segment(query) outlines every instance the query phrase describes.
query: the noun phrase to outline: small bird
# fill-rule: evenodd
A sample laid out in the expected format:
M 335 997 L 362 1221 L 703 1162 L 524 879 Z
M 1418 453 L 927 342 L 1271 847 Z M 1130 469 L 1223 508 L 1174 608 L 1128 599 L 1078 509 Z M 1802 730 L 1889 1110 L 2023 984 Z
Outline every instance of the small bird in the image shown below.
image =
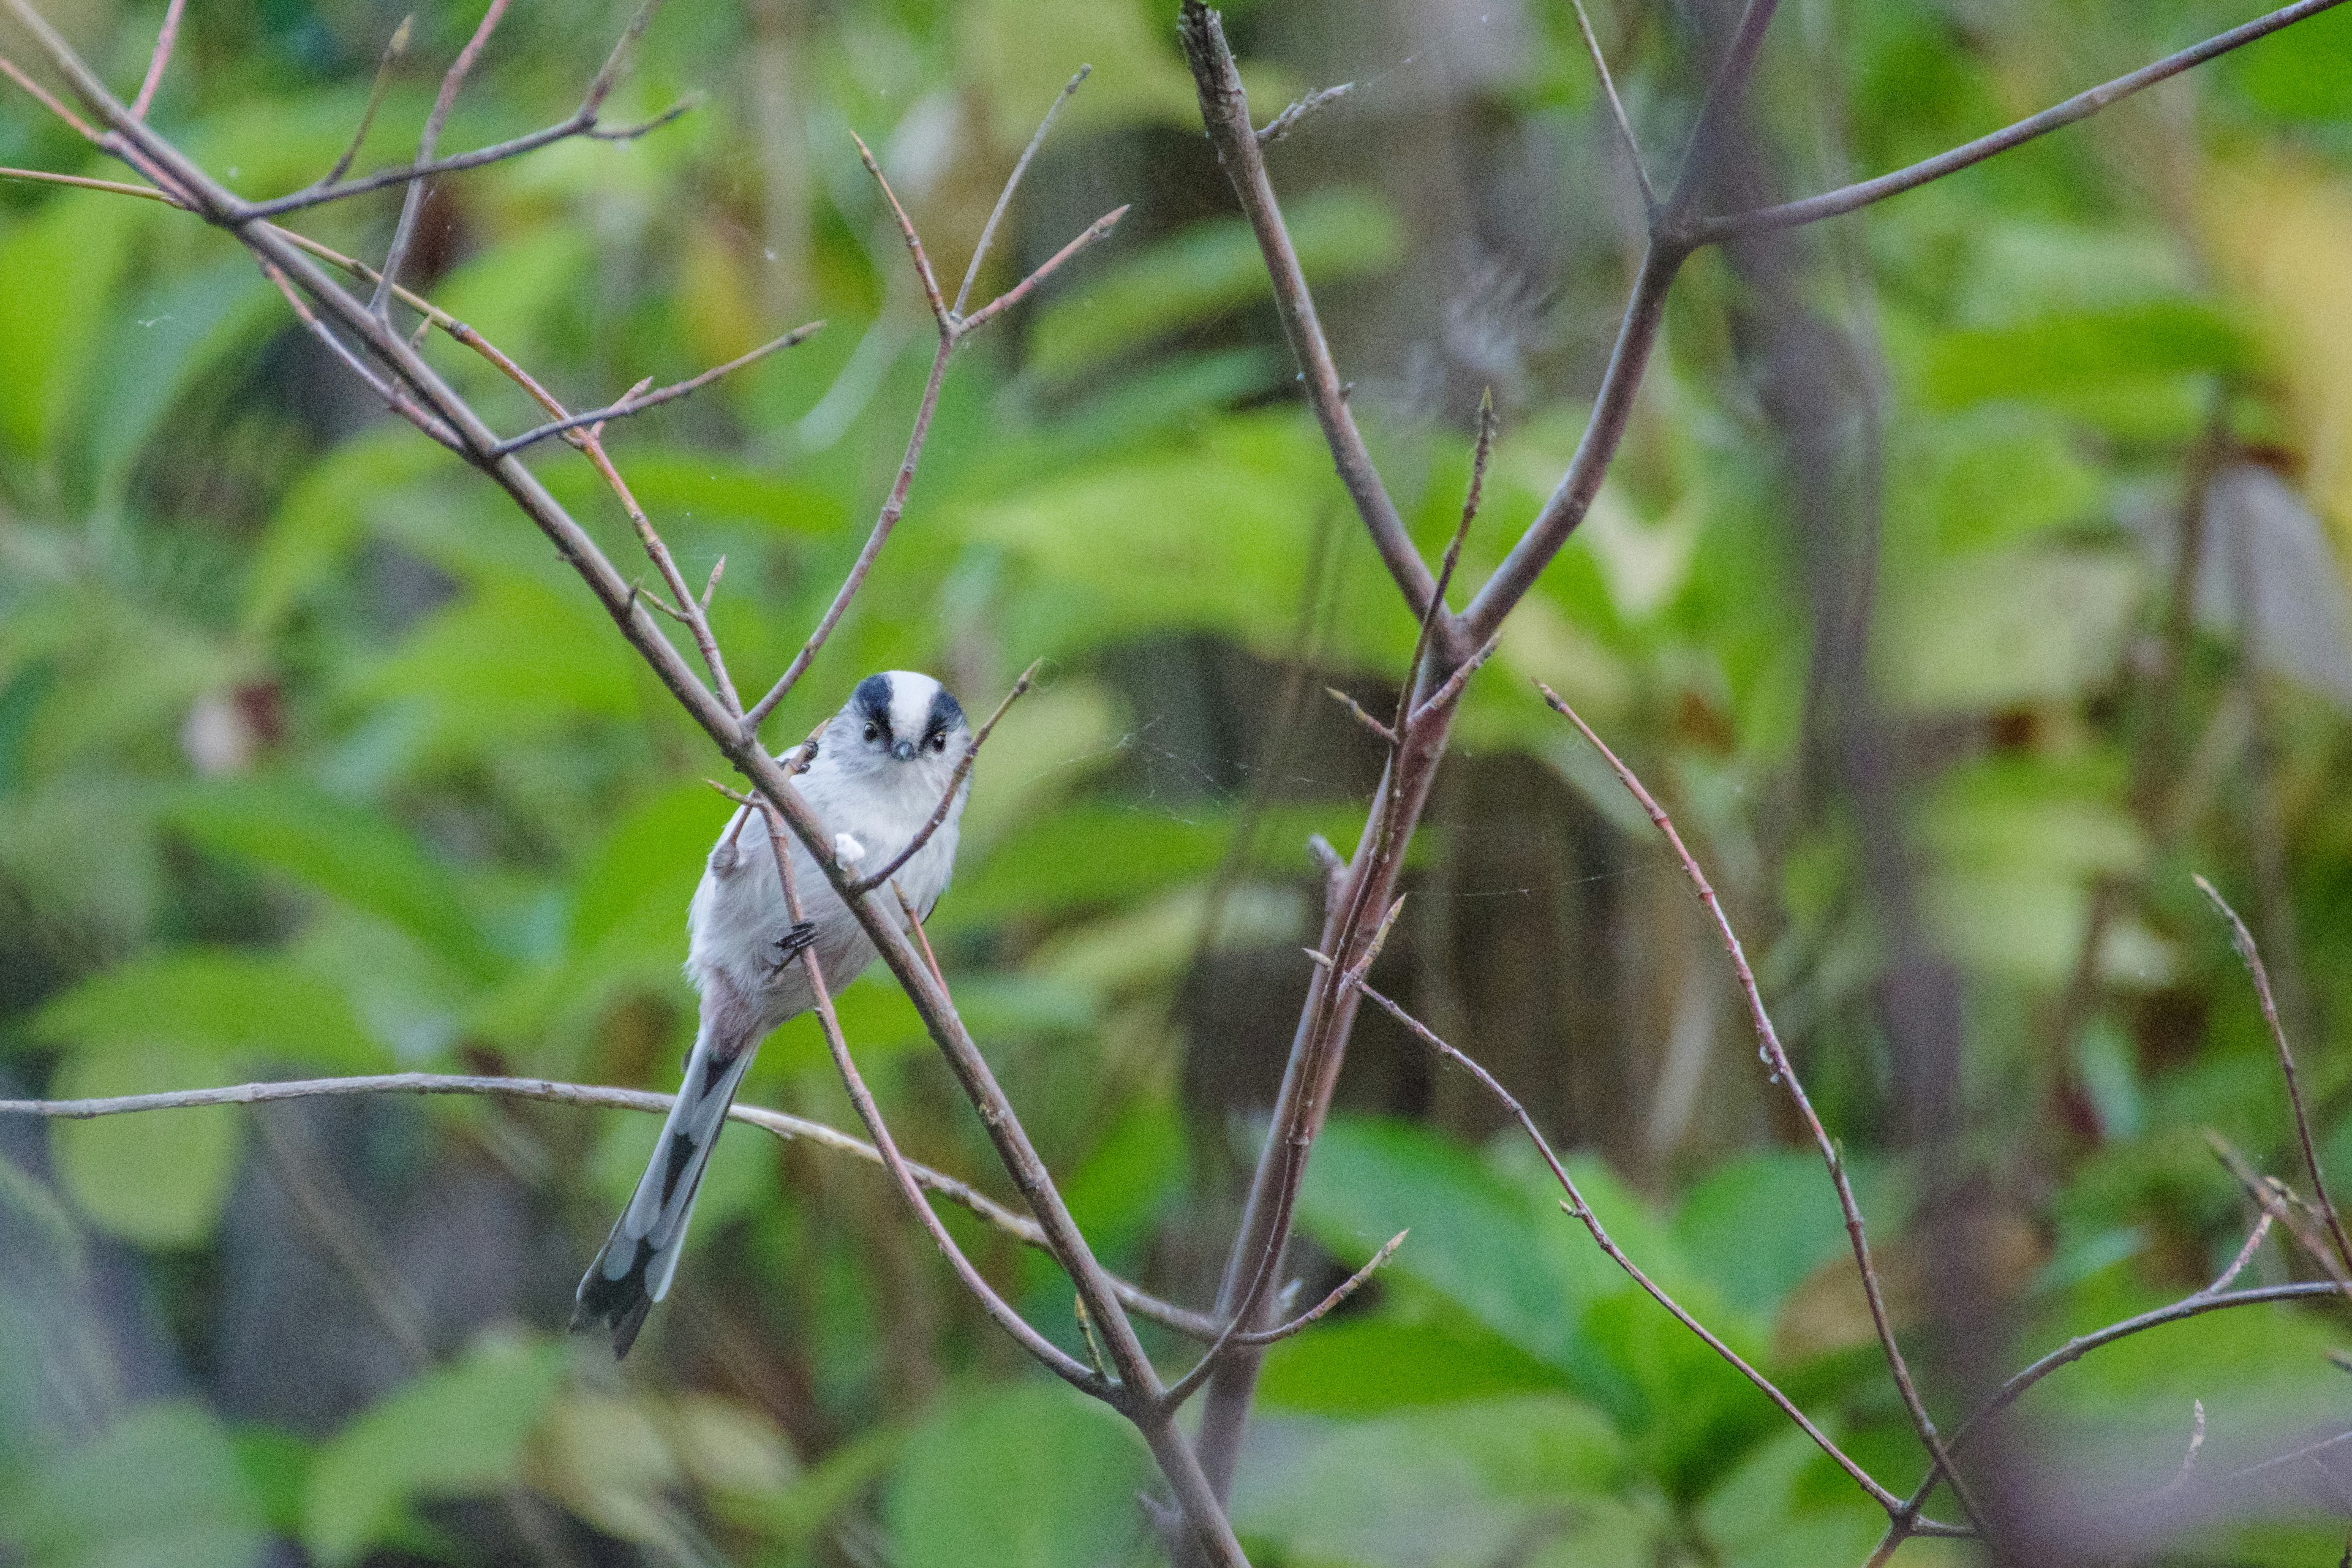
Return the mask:
M 689 908 L 687 974 L 700 994 L 699 1024 L 677 1097 L 642 1181 L 578 1288 L 572 1328 L 609 1324 L 616 1358 L 626 1355 L 653 1304 L 667 1295 L 680 1256 L 695 1196 L 736 1091 L 765 1036 L 815 1004 L 800 955 L 813 947 L 829 992 L 838 993 L 877 956 L 869 937 L 796 837 L 788 846 L 803 920 L 792 921 L 761 812 L 740 808 L 713 849 Z M 814 754 L 795 782 L 852 871 L 886 867 L 912 842 L 954 783 L 956 794 L 937 830 L 891 879 L 925 917 L 949 885 L 969 780 L 954 777 L 973 739 L 959 702 L 937 679 L 915 671 L 890 671 L 868 676 L 817 736 Z M 905 918 L 887 889 L 866 895 L 887 902 L 893 919 Z

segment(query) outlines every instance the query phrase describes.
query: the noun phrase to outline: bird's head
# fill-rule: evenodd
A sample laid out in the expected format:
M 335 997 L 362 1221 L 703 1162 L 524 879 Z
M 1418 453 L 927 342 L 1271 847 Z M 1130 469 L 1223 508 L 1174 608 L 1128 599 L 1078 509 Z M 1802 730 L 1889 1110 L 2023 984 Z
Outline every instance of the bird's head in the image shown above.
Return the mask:
M 828 726 L 821 748 L 839 765 L 861 772 L 898 772 L 943 780 L 953 771 L 970 742 L 970 728 L 958 700 L 935 678 L 918 672 L 899 670 L 873 674 L 859 683 L 847 702 Z

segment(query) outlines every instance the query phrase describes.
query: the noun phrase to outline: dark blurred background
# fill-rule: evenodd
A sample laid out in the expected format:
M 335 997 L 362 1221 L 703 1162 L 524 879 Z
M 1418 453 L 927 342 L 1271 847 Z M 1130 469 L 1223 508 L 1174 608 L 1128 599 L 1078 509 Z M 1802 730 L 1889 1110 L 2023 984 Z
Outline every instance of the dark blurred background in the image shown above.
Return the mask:
M 1950 1426 L 2011 1370 L 2076 1333 L 2203 1285 L 2255 1214 L 2206 1131 L 2301 1184 L 2276 1063 L 2226 931 L 2190 885 L 2210 875 L 2247 912 L 2276 978 L 2325 1159 L 2352 1172 L 2352 618 L 2341 558 L 2352 523 L 2352 10 L 2292 29 L 2083 126 L 1820 229 L 1740 242 L 1686 271 L 1610 484 L 1472 686 L 1375 982 L 1494 1070 L 1576 1158 L 1628 1251 L 1906 1490 L 1924 1462 L 1879 1359 L 1818 1162 L 1761 1067 L 1704 912 L 1637 808 L 1544 707 L 1531 679 L 1557 686 L 1646 775 L 1723 890 L 1780 1028 L 1855 1171 L 1932 1408 Z M 813 318 L 806 345 L 615 428 L 614 457 L 697 581 L 724 554 L 715 619 L 739 680 L 763 686 L 840 582 L 895 469 L 930 354 L 930 325 L 852 132 L 870 142 L 947 276 L 959 276 L 999 186 L 1062 81 L 1084 64 L 981 283 L 1001 288 L 1108 208 L 1134 208 L 955 363 L 906 518 L 839 636 L 769 730 L 792 744 L 871 669 L 937 670 L 982 713 L 1034 658 L 1043 689 L 1013 710 L 979 767 L 956 883 L 931 928 L 971 1022 L 1100 1252 L 1146 1286 L 1205 1304 L 1308 975 L 1320 881 L 1303 847 L 1354 844 L 1379 746 L 1322 692 L 1391 704 L 1414 636 L 1298 399 L 1261 268 L 1202 132 L 1162 0 L 757 0 L 658 13 L 614 99 L 616 119 L 708 96 L 641 142 L 578 142 L 431 187 L 409 279 L 582 407 L 682 376 Z M 708 747 L 497 491 L 373 404 L 229 240 L 148 203 L 0 180 L 0 1094 L 61 1098 L 401 1068 L 669 1087 L 691 1028 L 683 909 L 726 805 Z M 1150 1461 L 1109 1414 L 1053 1384 L 980 1316 L 871 1168 L 738 1126 L 699 1204 L 695 1242 L 644 1343 L 616 1367 L 562 1330 L 578 1271 L 650 1146 L 649 1118 L 521 1102 L 398 1098 L 0 1125 L 0 1563 L 1123 1563 L 1152 1554 L 1134 1499 Z M 1559 1215 L 1497 1107 L 1381 1016 L 1358 1027 L 1336 1118 L 1309 1172 L 1299 1268 L 1311 1296 L 1409 1225 L 1412 1237 L 1343 1311 L 1273 1352 L 1235 1520 L 1268 1564 L 1763 1564 L 1859 1563 L 1884 1516 Z M 1377 458 L 1424 550 L 1457 516 L 1483 393 L 1501 412 L 1466 578 L 1483 577 L 1564 467 L 1638 255 L 1642 209 L 1563 5 L 1255 2 L 1226 8 L 1261 122 L 1300 92 L 1352 82 L 1268 155 Z M 2334 1563 L 2352 1511 L 2352 1448 L 2279 1464 L 2352 1415 L 2339 1310 L 2245 1308 L 2124 1342 L 2039 1388 L 1980 1452 L 1982 1483 L 2042 1562 Z M 1769 37 L 1735 154 L 1708 184 L 1721 209 L 1818 190 L 1926 156 L 2252 14 L 2217 0 L 1790 0 Z M 356 124 L 404 14 L 376 0 L 199 0 L 154 121 L 238 190 L 273 195 L 317 177 Z M 560 120 L 626 21 L 520 0 L 464 90 L 446 149 Z M 1657 179 L 1669 178 L 1732 5 L 1601 0 L 1593 17 Z M 914 1155 L 1008 1195 L 976 1122 L 884 980 L 843 1006 L 849 1037 Z M 418 11 L 362 168 L 412 153 L 444 65 L 479 19 L 457 6 Z M 745 1094 L 854 1126 L 811 1019 L 768 1044 Z M 160 8 L 59 0 L 44 10 L 127 93 L 143 68 Z M 1075 1350 L 1071 1294 L 1041 1257 L 948 1219 L 1036 1322 Z M 24 97 L 0 95 L 0 164 L 120 176 Z M 635 551 L 593 471 L 558 446 L 533 459 L 617 561 Z M 303 215 L 304 232 L 380 256 L 393 195 Z M 531 409 L 479 361 L 436 337 L 428 352 L 507 426 Z M 2204 1433 L 2196 1486 L 2147 1506 Z M 2313 1271 L 2266 1243 L 2246 1279 Z

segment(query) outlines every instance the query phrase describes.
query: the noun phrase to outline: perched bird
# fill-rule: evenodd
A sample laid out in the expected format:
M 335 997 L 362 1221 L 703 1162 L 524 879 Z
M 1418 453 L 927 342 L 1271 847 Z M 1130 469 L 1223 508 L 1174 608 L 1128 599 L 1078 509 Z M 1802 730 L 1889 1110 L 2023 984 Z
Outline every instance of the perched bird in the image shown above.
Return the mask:
M 877 955 L 871 940 L 797 838 L 788 845 L 803 920 L 793 922 L 761 812 L 740 808 L 711 852 L 689 909 L 687 974 L 700 994 L 699 1024 L 679 1091 L 643 1179 L 578 1289 L 572 1328 L 609 1324 L 616 1357 L 626 1354 L 652 1305 L 667 1295 L 680 1256 L 696 1193 L 739 1086 L 766 1035 L 815 1004 L 800 953 L 813 947 L 830 992 L 849 984 Z M 938 808 L 973 739 L 957 700 L 929 675 L 892 670 L 867 677 L 819 734 L 814 757 L 794 782 L 853 871 L 879 869 L 903 852 Z M 927 915 L 949 885 L 969 779 L 967 773 L 938 829 L 892 878 L 919 914 Z M 903 921 L 895 898 L 886 889 L 867 895 Z

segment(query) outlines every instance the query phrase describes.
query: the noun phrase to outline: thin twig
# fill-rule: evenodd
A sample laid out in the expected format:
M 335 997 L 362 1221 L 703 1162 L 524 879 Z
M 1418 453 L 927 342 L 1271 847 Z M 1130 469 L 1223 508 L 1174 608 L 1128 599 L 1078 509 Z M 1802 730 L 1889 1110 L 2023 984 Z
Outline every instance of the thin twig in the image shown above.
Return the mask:
M 171 194 L 152 186 L 42 171 L 0 166 L 0 178 L 4 178 L 90 189 L 149 199 L 176 206 L 180 205 Z
M 814 942 L 802 945 L 799 956 L 828 1047 L 852 1104 L 911 1211 L 983 1310 L 1044 1365 L 1080 1389 L 1105 1398 L 1110 1386 L 1101 1375 L 1049 1342 L 991 1286 L 966 1257 L 923 1195 L 920 1185 L 898 1147 L 846 1045 Z M 767 833 L 791 921 L 796 928 L 803 921 L 803 907 L 798 891 L 784 822 L 772 802 L 757 802 L 766 820 Z
M 807 340 L 826 324 L 822 319 L 798 327 L 747 353 L 681 382 L 641 394 L 635 393 L 600 409 L 568 415 L 498 443 L 493 451 L 498 457 L 523 449 L 547 438 L 581 427 L 632 416 L 685 396 L 733 372 Z
M 1605 57 L 1581 0 L 1570 0 L 1578 27 L 1602 89 L 1625 153 L 1643 196 L 1645 213 L 1654 218 L 1659 210 L 1659 198 L 1649 178 L 1638 141 L 1623 106 Z
M 1255 140 L 1261 148 L 1270 147 L 1286 139 L 1306 117 L 1350 94 L 1354 89 L 1354 82 L 1343 82 L 1312 91 L 1289 104 L 1264 127 L 1255 132 Z
M 246 217 L 277 217 L 294 211 L 345 200 L 374 191 L 504 162 L 574 136 L 613 141 L 635 138 L 669 122 L 694 105 L 690 98 L 640 125 L 610 129 L 602 126 L 599 116 L 630 47 L 642 33 L 659 0 L 644 0 L 572 114 L 562 121 L 504 142 L 445 158 L 414 161 L 347 180 L 311 185 L 285 195 L 238 205 Z
M 1813 1107 L 1771 1021 L 1742 946 L 1714 889 L 1667 815 L 1638 777 L 1562 698 L 1540 682 L 1536 683 L 1549 705 L 1571 722 L 1607 763 L 1660 831 L 1712 919 L 1749 1008 L 1751 1021 L 1773 1079 L 1782 1084 L 1811 1136 L 1832 1181 L 1880 1347 L 1920 1441 L 1951 1480 L 1955 1495 L 1973 1523 L 1983 1520 L 1950 1462 L 1942 1438 L 1919 1394 L 1898 1343 L 1866 1238 L 1864 1223 L 1842 1156 Z
M 1044 658 L 1034 661 L 1022 674 L 965 749 L 932 813 L 908 843 L 879 869 L 853 884 L 853 891 L 859 897 L 886 884 L 920 850 L 944 823 L 971 772 L 979 752 L 1007 710 L 1030 689 Z
M 173 54 L 183 17 L 185 0 L 168 0 L 166 12 L 143 80 L 131 107 L 132 118 L 143 120 L 149 111 Z
M 1813 196 L 1766 207 L 1706 219 L 1692 226 L 1689 237 L 1696 244 L 1714 244 L 1733 237 L 1801 226 L 1840 216 L 1937 180 L 2088 117 L 2134 93 L 2336 5 L 2344 0 L 2299 0 L 2293 4 L 2199 43 L 1979 139 L 1889 174 Z
M 1124 204 L 1101 216 L 1013 287 L 968 316 L 952 318 L 952 331 L 959 339 L 976 331 L 998 315 L 1018 304 L 1072 257 L 1108 236 L 1131 208 Z
M 916 940 L 927 969 L 937 984 L 944 991 L 947 984 L 942 968 L 929 942 L 921 913 L 900 884 L 893 880 L 890 888 L 906 918 L 907 929 Z M 1083 1310 L 1083 1301 L 1077 1304 Z
M 1265 1345 L 1296 1334 L 1321 1319 L 1360 1289 L 1406 1239 L 1410 1227 L 1392 1236 L 1364 1265 L 1327 1295 L 1316 1307 L 1271 1330 L 1236 1335 L 1237 1342 L 1252 1345 Z
M 2251 931 L 2211 883 L 2200 874 L 2191 879 L 2230 925 L 2233 947 L 2252 978 L 2263 1017 L 2277 1053 L 2305 1167 L 2313 1185 L 2314 1197 L 2345 1270 L 2352 1272 L 2352 1243 L 2328 1192 L 2301 1092 L 2294 1060 L 2283 1025 L 2267 971 Z
M 2339 1289 L 2334 1282 L 2312 1280 L 2223 1292 L 2200 1289 L 2167 1307 L 2158 1308 L 2070 1340 L 2010 1377 L 1979 1411 L 1954 1426 L 1948 1439 L 1955 1448 L 1967 1441 L 1985 1423 L 2048 1376 L 2095 1350 L 2148 1331 L 2215 1311 L 2241 1307 L 2337 1296 Z M 1906 1538 L 1916 1532 L 1916 1511 L 1943 1476 L 1940 1465 L 1934 1462 L 1895 1519 L 1868 1564 L 1883 1565 Z
M 2210 1147 L 2251 1200 L 2267 1215 L 2276 1221 L 2352 1300 L 2352 1275 L 2333 1250 L 2332 1237 L 2308 1222 L 2309 1206 L 2283 1181 L 2261 1172 L 2222 1135 L 2209 1127 L 2204 1133 Z
M 1413 547 L 1395 503 L 1382 482 L 1349 406 L 1339 373 L 1264 163 L 1259 137 L 1251 124 L 1246 96 L 1218 15 L 1198 0 L 1184 0 L 1178 30 L 1195 80 L 1204 127 L 1255 232 L 1273 287 L 1276 309 L 1315 413 L 1358 514 L 1413 614 L 1425 616 L 1433 597 L 1433 579 Z
M 1398 743 L 1397 732 L 1386 723 L 1372 715 L 1352 697 L 1334 687 L 1326 686 L 1325 689 L 1328 695 L 1346 708 L 1352 718 L 1392 751 Z
M 527 1100 L 658 1114 L 667 1113 L 675 1097 L 652 1091 L 531 1079 L 436 1074 L 418 1072 L 273 1081 L 82 1100 L 0 1100 L 0 1115 L 21 1114 L 70 1120 L 224 1105 L 257 1105 L 284 1100 L 397 1094 L 480 1096 Z M 908 1168 L 920 1186 L 964 1208 L 987 1224 L 1034 1249 L 1050 1250 L 1036 1222 L 1003 1205 L 961 1179 L 909 1161 Z M 879 1166 L 884 1163 L 874 1146 L 826 1124 L 739 1102 L 727 1112 L 731 1120 L 761 1129 L 785 1142 L 803 1142 Z M 1168 1303 L 1121 1280 L 1121 1298 L 1129 1307 L 1178 1331 L 1204 1342 L 1214 1337 L 1221 1325 L 1207 1315 Z
M 998 226 L 1027 170 L 1044 142 L 1054 121 L 1065 103 L 1091 73 L 1091 64 L 1082 64 L 1063 87 L 1039 123 L 1006 180 L 979 237 L 950 310 L 960 315 L 965 307 L 990 249 Z
M 2273 1216 L 2267 1212 L 2263 1212 L 2245 1240 L 2231 1262 L 2206 1289 L 2206 1294 L 2217 1294 L 2226 1289 L 2240 1275 L 2256 1254 L 2273 1225 Z
M 489 0 L 478 28 L 448 68 L 420 136 L 415 163 L 420 166 L 432 163 L 441 133 L 464 79 L 469 74 L 501 18 L 509 0 Z M 426 189 L 422 178 L 411 181 L 404 193 L 401 213 L 369 309 L 380 319 L 388 319 L 392 290 L 413 241 Z
M 394 66 L 404 57 L 413 31 L 414 13 L 405 16 L 391 36 L 380 58 L 367 102 L 351 140 L 330 170 L 314 184 L 314 188 L 331 186 L 345 175 L 363 145 L 388 89 Z
M 386 380 L 337 336 L 296 291 L 280 268 L 265 259 L 260 263 L 263 273 L 280 292 L 302 324 L 386 404 L 387 407 L 440 445 L 462 456 L 467 452 L 459 435 L 443 420 L 419 405 L 406 391 Z
M 1561 1206 L 1586 1227 L 1597 1245 L 1651 1297 L 1769 1398 L 1873 1500 L 1893 1513 L 1903 1502 L 1851 1458 L 1773 1383 L 1686 1310 L 1622 1251 L 1584 1199 L 1574 1180 L 1523 1104 L 1483 1067 L 1377 990 L 1350 975 L 1349 980 L 1363 994 L 1444 1058 L 1471 1074 L 1503 1107 L 1525 1132 L 1568 1197 Z M 1324 954 L 1310 952 L 1309 957 L 1327 968 L 1332 962 Z
M 742 716 L 742 736 L 755 744 L 760 725 L 799 681 L 848 608 L 902 514 L 915 472 L 936 411 L 944 375 L 956 343 L 952 336 L 941 336 L 897 475 L 866 542 L 815 628 L 771 689 Z
M 0 55 L 0 74 L 5 74 L 52 114 L 87 140 L 98 143 L 103 139 L 91 126 L 62 103 L 5 55 Z
M 918 232 L 867 144 L 853 132 L 851 135 L 862 162 L 883 193 L 914 262 L 919 280 L 942 338 L 952 338 L 954 317 L 943 298 Z

